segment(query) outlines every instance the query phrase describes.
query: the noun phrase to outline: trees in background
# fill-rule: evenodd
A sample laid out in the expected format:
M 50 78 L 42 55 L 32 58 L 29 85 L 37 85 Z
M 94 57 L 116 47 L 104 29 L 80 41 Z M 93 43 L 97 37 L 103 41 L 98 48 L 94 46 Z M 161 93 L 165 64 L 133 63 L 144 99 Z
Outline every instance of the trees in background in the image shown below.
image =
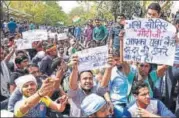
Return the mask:
M 88 20 L 89 19 L 93 19 L 97 17 L 100 18 L 105 21 L 108 20 L 116 20 L 117 16 L 121 13 L 125 14 L 128 19 L 131 19 L 133 16 L 138 17 L 144 17 L 146 10 L 147 6 L 152 2 L 150 1 L 100 1 L 89 1 L 83 0 L 85 1 L 77 1 L 80 5 L 72 9 L 70 13 L 65 13 L 56 1 L 11 1 L 10 7 L 27 13 L 31 15 L 32 15 L 31 20 L 36 23 L 41 24 L 57 25 L 57 23 L 62 22 L 66 25 L 85 24 Z M 168 1 L 167 1 L 162 4 L 162 6 L 163 10 L 167 11 L 168 10 L 169 12 L 172 2 Z M 73 22 L 73 18 L 77 16 L 80 17 L 80 22 L 76 23 Z
M 11 1 L 10 7 L 29 14 L 32 15 L 31 19 L 29 19 L 38 24 L 43 24 L 56 25 L 56 23 L 60 21 L 61 22 L 68 23 L 68 18 L 67 14 L 63 11 L 62 12 L 62 8 L 54 1 Z

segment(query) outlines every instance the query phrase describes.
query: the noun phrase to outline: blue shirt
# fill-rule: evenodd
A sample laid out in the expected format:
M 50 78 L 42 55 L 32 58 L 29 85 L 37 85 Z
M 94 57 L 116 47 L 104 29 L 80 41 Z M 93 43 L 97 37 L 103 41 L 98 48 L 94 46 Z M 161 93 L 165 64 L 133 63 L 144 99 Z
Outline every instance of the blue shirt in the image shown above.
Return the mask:
M 128 87 L 128 80 L 126 75 L 125 75 L 116 68 L 118 67 L 114 67 L 112 71 L 110 83 L 109 81 L 109 90 L 110 90 L 109 92 L 111 100 L 114 103 L 112 104 L 116 104 L 127 103 L 127 99 Z
M 81 34 L 81 28 L 80 27 L 76 27 L 74 31 L 74 33 L 75 37 L 79 37 Z
M 15 31 L 17 27 L 17 25 L 14 21 L 10 21 L 8 24 L 8 28 L 10 32 L 11 33 L 15 33 Z
M 111 37 L 113 41 L 112 46 L 113 44 L 113 48 L 118 49 L 119 49 L 120 45 L 119 36 L 119 34 L 122 28 L 119 24 L 115 24 L 115 26 L 113 26 L 110 32 L 110 37 Z

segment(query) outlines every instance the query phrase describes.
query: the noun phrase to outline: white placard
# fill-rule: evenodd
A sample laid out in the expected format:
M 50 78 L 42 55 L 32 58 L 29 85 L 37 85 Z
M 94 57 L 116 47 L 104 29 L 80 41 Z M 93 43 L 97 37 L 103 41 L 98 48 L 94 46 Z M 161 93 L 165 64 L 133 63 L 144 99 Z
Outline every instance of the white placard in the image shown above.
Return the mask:
M 47 32 L 46 30 L 37 29 L 35 30 L 31 30 L 24 32 L 23 33 L 23 39 L 27 40 L 38 41 L 47 40 L 48 39 Z
M 126 21 L 125 30 L 124 43 L 123 54 L 124 60 L 128 61 L 132 61 L 143 62 L 160 64 L 173 65 L 174 61 L 175 51 L 176 44 L 174 38 L 176 30 L 175 26 L 161 19 L 155 19 L 157 18 L 153 19 L 146 19 L 128 20 Z
M 79 63 L 78 67 L 79 71 L 91 70 L 93 69 L 102 68 L 106 66 L 107 62 L 108 51 L 108 47 L 106 46 L 101 46 L 99 47 L 86 49 L 82 51 L 78 52 L 77 53 L 79 59 Z
M 30 49 L 32 49 L 32 41 L 30 40 L 19 39 L 17 40 L 16 41 L 17 50 Z
M 58 34 L 56 33 L 49 32 L 49 38 L 54 39 L 56 38 L 54 37 Z
M 68 37 L 66 33 L 61 33 L 57 35 L 58 40 L 64 40 L 68 39 Z

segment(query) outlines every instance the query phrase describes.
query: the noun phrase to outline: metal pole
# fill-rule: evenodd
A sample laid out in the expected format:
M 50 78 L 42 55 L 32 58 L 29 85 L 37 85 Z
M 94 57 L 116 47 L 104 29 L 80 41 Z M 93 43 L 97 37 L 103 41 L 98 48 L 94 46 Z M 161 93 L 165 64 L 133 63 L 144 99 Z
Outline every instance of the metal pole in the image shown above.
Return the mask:
M 120 0 L 120 13 L 122 13 L 122 0 Z
M 7 13 L 7 17 L 9 22 L 9 7 L 7 7 L 8 12 Z

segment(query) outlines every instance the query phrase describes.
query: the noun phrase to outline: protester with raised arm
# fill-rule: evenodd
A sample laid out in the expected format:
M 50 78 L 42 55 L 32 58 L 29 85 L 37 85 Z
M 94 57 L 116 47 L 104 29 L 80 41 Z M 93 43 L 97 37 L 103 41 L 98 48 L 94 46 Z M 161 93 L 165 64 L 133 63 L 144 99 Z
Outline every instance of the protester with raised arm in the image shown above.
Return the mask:
M 54 81 L 48 78 L 44 81 L 40 89 L 37 92 L 37 82 L 33 75 L 28 75 L 20 77 L 16 80 L 16 84 L 19 89 L 23 95 L 23 98 L 15 104 L 14 115 L 17 117 L 45 117 L 46 111 L 46 107 L 48 107 L 54 110 L 61 112 L 64 110 L 67 102 L 67 96 L 64 96 L 60 99 L 59 100 L 60 103 L 53 102 L 48 96 L 48 94 L 52 92 L 54 89 Z
M 69 81 L 70 90 L 68 91 L 68 95 L 70 99 L 69 100 L 71 107 L 70 116 L 79 117 L 83 116 L 82 112 L 81 111 L 80 106 L 82 102 L 83 99 L 88 95 L 92 93 L 95 93 L 103 97 L 107 90 L 108 81 L 109 81 L 111 75 L 111 71 L 113 67 L 113 59 L 110 54 L 107 62 L 111 65 L 105 69 L 104 75 L 102 79 L 100 84 L 98 86 L 94 86 L 93 83 L 93 74 L 90 70 L 86 71 L 83 71 L 79 73 L 78 68 L 78 56 L 73 55 L 72 58 L 72 72 L 70 76 Z

